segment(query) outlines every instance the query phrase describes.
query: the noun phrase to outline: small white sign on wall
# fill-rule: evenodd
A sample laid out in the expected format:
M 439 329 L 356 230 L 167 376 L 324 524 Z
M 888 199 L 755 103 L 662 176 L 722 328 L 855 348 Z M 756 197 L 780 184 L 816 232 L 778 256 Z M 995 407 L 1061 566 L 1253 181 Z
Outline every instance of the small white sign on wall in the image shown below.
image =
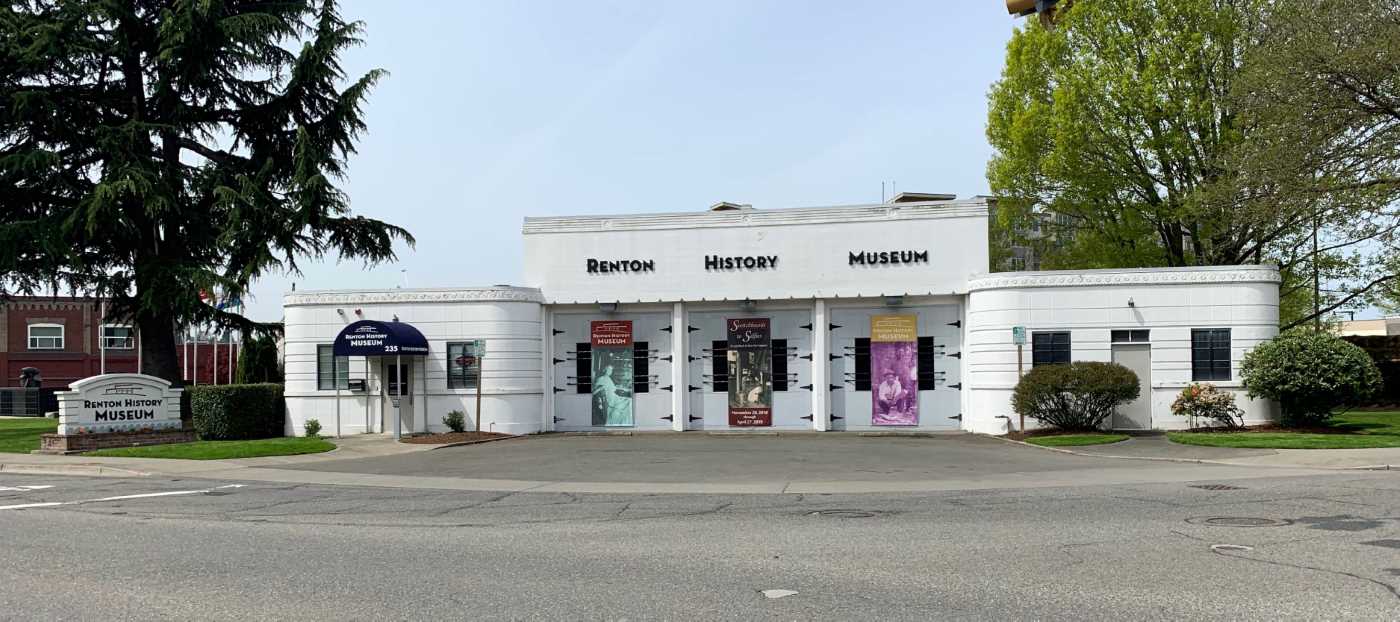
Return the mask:
M 136 432 L 175 429 L 181 428 L 180 411 L 180 395 L 183 389 L 173 388 L 168 381 L 152 376 L 137 374 L 106 374 L 83 379 L 70 385 L 71 391 L 57 393 L 60 414 L 59 435 L 70 435 L 121 432 Z

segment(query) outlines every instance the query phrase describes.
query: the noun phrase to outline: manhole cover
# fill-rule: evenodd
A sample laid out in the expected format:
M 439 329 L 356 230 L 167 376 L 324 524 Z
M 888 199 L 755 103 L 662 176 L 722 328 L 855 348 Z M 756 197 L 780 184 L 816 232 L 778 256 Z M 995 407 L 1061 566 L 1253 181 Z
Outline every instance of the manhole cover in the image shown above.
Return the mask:
M 1243 490 L 1246 488 L 1236 486 L 1221 484 L 1210 484 L 1206 485 L 1190 485 L 1189 487 L 1203 490 L 1216 491 L 1224 491 Z
M 1213 551 L 1221 552 L 1219 551 L 1225 551 L 1248 552 L 1253 550 L 1253 547 L 1243 545 L 1229 544 L 1215 544 L 1210 547 Z
M 810 512 L 808 516 L 817 516 L 841 518 L 869 518 L 877 515 L 875 512 L 852 509 L 829 509 Z
M 1193 524 L 1211 526 L 1240 527 L 1276 527 L 1289 525 L 1293 523 L 1287 520 L 1256 517 L 1198 517 L 1189 519 L 1185 522 Z

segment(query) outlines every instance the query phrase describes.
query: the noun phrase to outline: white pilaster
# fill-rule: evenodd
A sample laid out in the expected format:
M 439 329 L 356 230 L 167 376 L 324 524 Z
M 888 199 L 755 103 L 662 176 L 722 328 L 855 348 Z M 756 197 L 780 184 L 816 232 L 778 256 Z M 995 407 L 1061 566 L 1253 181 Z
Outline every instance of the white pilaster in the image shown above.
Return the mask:
M 828 431 L 830 427 L 830 346 L 829 315 L 825 300 L 817 299 L 814 306 L 812 329 L 812 359 L 811 380 L 812 384 L 811 401 L 813 428 L 817 431 Z
M 555 429 L 554 416 L 555 393 L 554 388 L 555 377 L 554 352 L 553 315 L 551 308 L 546 306 L 541 308 L 541 360 L 542 370 L 540 376 L 542 383 L 541 388 L 541 431 L 549 432 Z
M 678 302 L 673 304 L 671 315 L 671 367 L 670 382 L 672 387 L 671 398 L 672 430 L 683 431 L 688 427 L 689 415 L 687 407 L 689 399 L 687 371 L 689 367 L 687 350 L 688 332 L 686 313 L 683 303 Z

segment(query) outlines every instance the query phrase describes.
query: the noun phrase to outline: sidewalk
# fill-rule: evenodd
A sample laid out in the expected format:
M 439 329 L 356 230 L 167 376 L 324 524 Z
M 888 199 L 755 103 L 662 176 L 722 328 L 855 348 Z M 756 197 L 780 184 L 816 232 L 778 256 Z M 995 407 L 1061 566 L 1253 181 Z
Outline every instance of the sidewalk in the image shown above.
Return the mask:
M 210 477 L 215 473 L 225 473 L 254 468 L 265 468 L 351 459 L 401 455 L 431 450 L 437 446 L 394 442 L 391 437 L 376 435 L 356 435 L 337 439 L 328 439 L 337 445 L 336 449 L 321 453 L 222 460 L 196 460 L 104 457 L 75 455 L 0 454 L 0 473 L 12 473 L 134 477 L 153 475 L 172 476 Z
M 1213 447 L 1171 443 L 1165 434 L 1136 436 L 1122 442 L 1093 446 L 1046 448 L 1071 454 L 1104 458 L 1150 460 L 1260 467 L 1281 467 L 1319 469 L 1357 469 L 1400 470 L 1400 448 L 1336 449 L 1266 449 Z

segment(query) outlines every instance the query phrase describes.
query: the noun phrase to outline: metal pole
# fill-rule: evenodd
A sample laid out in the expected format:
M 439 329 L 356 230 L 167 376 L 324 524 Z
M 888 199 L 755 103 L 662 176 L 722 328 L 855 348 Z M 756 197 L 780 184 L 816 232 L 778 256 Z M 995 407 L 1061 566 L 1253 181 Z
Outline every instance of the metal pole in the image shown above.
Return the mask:
M 106 328 L 104 328 L 106 313 L 106 302 L 104 300 L 100 302 L 99 333 L 100 365 L 100 374 L 106 374 L 106 341 L 104 333 Z
M 394 404 L 396 412 L 395 425 L 395 440 L 401 439 L 402 433 L 402 421 L 401 388 L 403 384 L 401 362 L 401 355 L 396 355 L 395 360 L 395 368 L 393 393 L 394 397 Z
M 371 385 L 369 385 L 369 356 L 364 357 L 364 371 L 363 375 L 364 381 L 364 385 L 363 390 L 365 401 L 364 417 L 365 417 L 364 434 L 372 433 L 370 409 L 370 398 Z
M 136 334 L 137 358 L 137 374 L 144 374 L 143 360 L 142 339 L 142 334 L 138 327 L 133 326 L 133 330 Z
M 212 342 L 213 351 L 211 356 L 212 366 L 212 384 L 216 386 L 218 385 L 218 369 L 217 365 L 218 359 L 218 353 L 219 337 L 217 333 L 215 333 Z
M 191 362 L 191 380 L 193 386 L 198 386 L 198 354 L 199 336 L 196 332 L 193 348 L 193 358 Z
M 338 382 L 336 382 L 336 429 L 336 437 L 337 439 L 341 438 L 341 394 Z

